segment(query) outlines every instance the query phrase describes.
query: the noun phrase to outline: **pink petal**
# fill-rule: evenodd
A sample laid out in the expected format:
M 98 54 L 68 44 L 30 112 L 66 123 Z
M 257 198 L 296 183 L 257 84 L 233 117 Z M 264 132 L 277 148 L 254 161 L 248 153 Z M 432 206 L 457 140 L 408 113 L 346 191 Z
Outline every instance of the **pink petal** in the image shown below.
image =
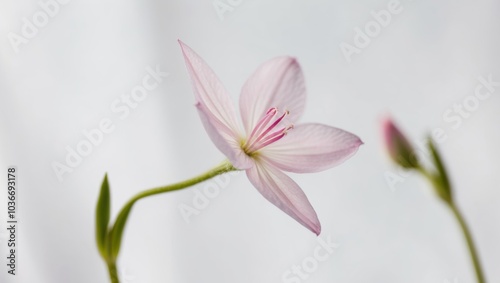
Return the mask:
M 218 149 L 225 154 L 234 166 L 239 169 L 246 169 L 253 166 L 253 162 L 241 149 L 240 145 L 241 137 L 239 133 L 237 120 L 234 107 L 226 90 L 215 74 L 207 64 L 190 47 L 179 41 L 181 47 L 183 52 L 187 68 L 193 82 L 194 91 L 197 102 L 196 106 L 206 131 Z
M 206 110 L 206 107 L 200 103 L 196 105 L 201 119 L 206 131 L 213 142 L 218 149 L 225 155 L 226 155 L 233 166 L 239 169 L 247 169 L 253 166 L 254 161 L 246 155 L 241 148 L 239 143 L 236 141 L 228 134 L 229 130 L 225 129 L 226 125 L 222 124 L 220 121 L 213 117 L 212 113 Z
M 277 142 L 261 150 L 261 157 L 280 169 L 286 171 L 298 173 L 307 173 L 323 171 L 339 164 L 346 160 L 354 154 L 363 142 L 355 135 L 340 129 L 320 124 L 310 124 L 299 124 L 293 129 L 288 131 L 287 135 Z
M 261 65 L 247 81 L 243 87 L 240 99 L 240 110 L 246 132 L 250 133 L 254 127 L 265 114 L 269 108 L 276 107 L 281 111 L 288 110 L 290 115 L 287 117 L 291 123 L 295 122 L 303 113 L 305 105 L 306 94 L 303 74 L 300 66 L 294 58 L 290 57 L 277 57 Z
M 264 162 L 256 162 L 254 167 L 246 170 L 247 175 L 250 181 L 264 197 L 290 216 L 317 235 L 319 235 L 321 230 L 321 225 L 314 210 L 306 196 L 298 185 L 290 178 L 282 172 L 271 165 Z
M 212 120 L 212 124 L 216 125 L 215 130 L 224 132 L 226 136 L 237 142 L 240 138 L 239 130 L 234 107 L 226 90 L 215 74 L 199 55 L 194 52 L 191 48 L 179 40 L 179 43 L 183 52 L 187 68 L 192 80 L 196 101 L 202 105 L 206 112 L 209 112 L 208 118 Z

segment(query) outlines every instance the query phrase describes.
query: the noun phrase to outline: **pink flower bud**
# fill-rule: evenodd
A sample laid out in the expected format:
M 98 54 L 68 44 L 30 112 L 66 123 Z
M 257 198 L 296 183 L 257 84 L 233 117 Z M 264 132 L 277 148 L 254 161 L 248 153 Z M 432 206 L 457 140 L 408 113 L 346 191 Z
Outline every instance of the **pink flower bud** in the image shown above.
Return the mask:
M 394 124 L 392 120 L 388 117 L 383 120 L 382 125 L 382 129 L 383 133 L 384 143 L 392 160 L 401 166 L 405 168 L 418 168 L 419 164 L 418 159 L 413 148 L 406 138 L 401 132 Z

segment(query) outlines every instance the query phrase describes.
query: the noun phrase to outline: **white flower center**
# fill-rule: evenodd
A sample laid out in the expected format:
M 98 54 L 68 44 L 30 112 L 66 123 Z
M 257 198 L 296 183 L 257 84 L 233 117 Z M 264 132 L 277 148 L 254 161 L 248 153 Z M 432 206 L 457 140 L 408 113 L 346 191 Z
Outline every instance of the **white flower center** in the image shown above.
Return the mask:
M 245 152 L 249 155 L 251 155 L 257 151 L 279 140 L 284 137 L 287 133 L 287 131 L 293 129 L 293 124 L 287 122 L 284 118 L 289 115 L 289 111 L 285 110 L 280 116 L 279 110 L 275 107 L 269 109 L 266 113 L 257 124 L 252 131 L 246 142 L 242 147 Z M 278 130 L 274 130 L 277 126 Z

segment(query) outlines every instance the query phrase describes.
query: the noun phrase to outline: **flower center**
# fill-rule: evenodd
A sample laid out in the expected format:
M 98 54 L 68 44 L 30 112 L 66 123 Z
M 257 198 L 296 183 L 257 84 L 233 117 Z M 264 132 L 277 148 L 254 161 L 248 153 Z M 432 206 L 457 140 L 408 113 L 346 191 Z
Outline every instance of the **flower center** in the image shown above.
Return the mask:
M 269 109 L 266 113 L 257 124 L 252 131 L 248 139 L 242 147 L 245 152 L 249 155 L 251 155 L 257 151 L 279 140 L 284 137 L 287 133 L 287 131 L 293 129 L 293 124 L 290 124 L 284 119 L 290 113 L 287 109 L 280 115 L 278 108 L 274 107 Z M 289 125 L 284 126 L 284 124 L 288 124 Z M 276 127 L 278 129 L 273 131 Z

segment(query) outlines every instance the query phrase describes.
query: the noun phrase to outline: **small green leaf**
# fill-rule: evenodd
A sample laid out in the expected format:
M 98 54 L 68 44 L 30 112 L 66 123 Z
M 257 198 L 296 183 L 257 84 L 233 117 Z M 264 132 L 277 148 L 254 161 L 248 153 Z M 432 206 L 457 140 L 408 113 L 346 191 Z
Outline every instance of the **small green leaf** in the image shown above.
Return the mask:
M 441 197 L 447 201 L 451 201 L 452 195 L 449 179 L 441 157 L 435 146 L 434 142 L 431 137 L 428 140 L 428 146 L 430 151 L 438 174 L 437 179 L 439 187 L 439 193 Z
M 96 238 L 97 246 L 101 255 L 105 259 L 107 259 L 106 246 L 106 240 L 110 215 L 110 193 L 108 179 L 106 174 L 102 183 L 98 200 L 96 208 Z
M 116 259 L 119 253 L 120 248 L 122 239 L 123 232 L 130 212 L 134 203 L 135 202 L 129 203 L 125 206 L 117 217 L 114 225 L 109 235 L 109 244 L 108 248 L 112 259 Z

